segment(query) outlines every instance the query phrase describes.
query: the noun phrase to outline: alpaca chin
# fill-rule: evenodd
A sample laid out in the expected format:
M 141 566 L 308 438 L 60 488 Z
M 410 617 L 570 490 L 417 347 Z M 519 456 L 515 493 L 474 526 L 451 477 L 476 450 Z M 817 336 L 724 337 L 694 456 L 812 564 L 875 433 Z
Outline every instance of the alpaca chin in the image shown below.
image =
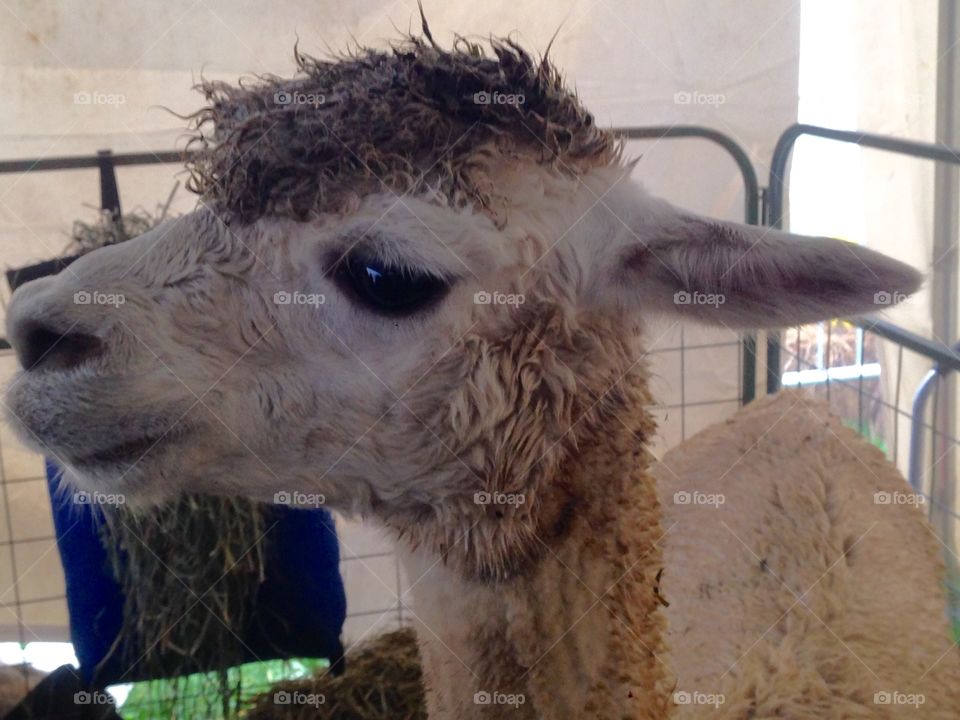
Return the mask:
M 63 461 L 59 491 L 69 493 L 77 504 L 114 504 L 146 509 L 164 504 L 179 494 L 179 489 L 164 480 L 161 476 L 167 476 L 167 469 L 159 470 L 145 463 L 142 467 L 135 464 L 94 466 L 88 465 L 77 466 Z

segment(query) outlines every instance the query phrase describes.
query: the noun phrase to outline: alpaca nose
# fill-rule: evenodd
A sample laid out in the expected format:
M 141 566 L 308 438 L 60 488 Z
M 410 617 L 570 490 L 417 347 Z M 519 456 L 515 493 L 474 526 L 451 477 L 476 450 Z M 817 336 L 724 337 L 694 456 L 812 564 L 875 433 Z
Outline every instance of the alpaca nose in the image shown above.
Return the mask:
M 25 370 L 65 370 L 76 366 L 100 354 L 103 349 L 103 343 L 100 338 L 86 333 L 72 331 L 72 329 L 60 330 L 35 321 L 28 321 L 27 327 L 18 328 L 14 335 L 12 343 L 20 363 Z

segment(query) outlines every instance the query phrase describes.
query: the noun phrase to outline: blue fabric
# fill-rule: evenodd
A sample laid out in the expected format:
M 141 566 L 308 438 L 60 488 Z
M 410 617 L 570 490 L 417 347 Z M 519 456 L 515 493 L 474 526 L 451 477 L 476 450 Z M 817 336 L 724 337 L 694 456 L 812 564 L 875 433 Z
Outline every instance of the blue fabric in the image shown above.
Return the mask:
M 256 620 L 241 638 L 248 649 L 247 661 L 292 657 L 318 657 L 339 660 L 343 651 L 340 636 L 346 613 L 346 601 L 339 569 L 339 552 L 333 519 L 327 511 L 273 505 L 267 514 L 267 532 L 264 545 L 266 577 L 258 592 Z M 58 545 L 64 570 L 72 640 L 85 680 L 97 686 L 144 679 L 141 669 L 120 662 L 123 657 L 139 657 L 143 648 L 119 648 L 94 678 L 94 672 L 117 638 L 122 622 L 123 594 L 109 568 L 106 554 L 100 541 L 95 507 L 74 503 L 72 493 L 59 488 L 60 469 L 48 460 L 46 467 Z

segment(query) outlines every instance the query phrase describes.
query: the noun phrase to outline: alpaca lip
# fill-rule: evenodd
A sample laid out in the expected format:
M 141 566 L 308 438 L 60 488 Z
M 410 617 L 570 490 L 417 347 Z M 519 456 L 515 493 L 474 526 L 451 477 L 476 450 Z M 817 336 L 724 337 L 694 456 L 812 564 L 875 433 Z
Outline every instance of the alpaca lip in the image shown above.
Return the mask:
M 150 435 L 116 444 L 95 452 L 73 460 L 74 464 L 78 466 L 109 465 L 126 462 L 127 463 L 136 464 L 155 449 L 164 447 L 183 434 L 171 429 L 164 433 L 156 435 Z

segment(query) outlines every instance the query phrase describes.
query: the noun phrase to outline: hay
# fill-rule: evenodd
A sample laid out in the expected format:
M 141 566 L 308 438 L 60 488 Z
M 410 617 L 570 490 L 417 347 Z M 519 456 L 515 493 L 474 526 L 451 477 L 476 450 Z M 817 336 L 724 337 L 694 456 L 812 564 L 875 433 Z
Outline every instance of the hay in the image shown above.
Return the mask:
M 188 146 L 198 153 L 191 160 L 188 188 L 197 192 L 229 222 L 234 218 L 246 224 L 266 215 L 280 215 L 302 221 L 321 213 L 350 211 L 362 196 L 375 192 L 427 193 L 436 201 L 459 207 L 490 208 L 497 196 L 486 171 L 506 155 L 550 165 L 571 177 L 620 157 L 620 147 L 609 130 L 600 129 L 545 55 L 538 62 L 510 38 L 491 38 L 487 46 L 458 37 L 449 51 L 435 43 L 424 19 L 422 37 L 408 35 L 385 51 L 362 47 L 325 61 L 294 51 L 298 73 L 288 80 L 267 74 L 236 86 L 207 80 L 199 86 L 208 104 L 193 115 L 195 135 Z
M 254 617 L 256 594 L 264 578 L 263 537 L 266 525 L 261 504 L 248 500 L 192 495 L 143 515 L 121 505 L 104 507 L 101 535 L 113 571 L 124 593 L 123 623 L 117 642 L 107 659 L 124 647 L 121 661 L 132 668 L 136 677 L 173 678 L 174 696 L 165 695 L 157 700 L 177 701 L 177 677 L 196 672 L 217 672 L 218 700 L 225 717 L 234 712 L 243 688 L 228 679 L 227 668 L 248 660 L 242 640 Z
M 427 720 L 419 655 L 414 630 L 402 629 L 378 637 L 348 653 L 346 657 L 346 671 L 339 677 L 327 671 L 312 677 L 278 683 L 270 691 L 252 699 L 250 708 L 241 715 L 247 720 Z M 323 697 L 323 703 L 308 701 Z
M 158 204 L 153 212 L 138 207 L 131 212 L 118 217 L 108 210 L 98 209 L 98 216 L 95 222 L 89 223 L 79 220 L 74 221 L 70 234 L 70 244 L 65 253 L 69 255 L 81 255 L 101 247 L 118 243 L 145 233 L 160 223 L 168 217 L 169 209 L 179 185 L 179 180 L 173 187 L 164 204 Z

